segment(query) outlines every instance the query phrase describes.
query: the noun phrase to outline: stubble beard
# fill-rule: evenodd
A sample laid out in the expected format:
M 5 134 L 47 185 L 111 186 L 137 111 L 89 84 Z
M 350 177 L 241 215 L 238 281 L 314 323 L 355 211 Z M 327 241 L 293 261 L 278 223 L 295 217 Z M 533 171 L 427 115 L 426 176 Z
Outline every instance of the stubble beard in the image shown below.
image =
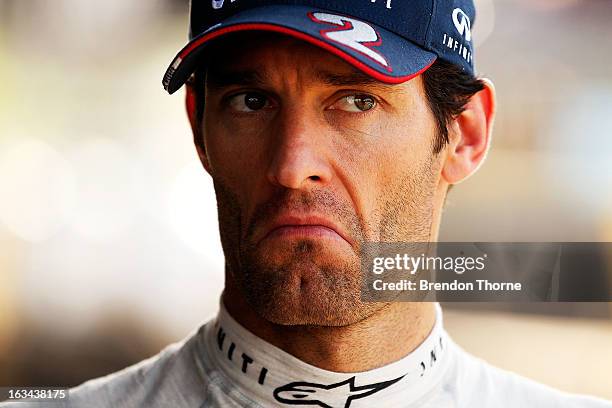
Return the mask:
M 346 210 L 351 207 L 338 201 L 333 194 L 320 190 L 298 193 L 280 190 L 266 203 L 257 208 L 250 220 L 243 221 L 243 213 L 236 195 L 219 179 L 213 178 L 218 205 L 220 233 L 226 261 L 226 286 L 229 280 L 240 291 L 248 303 L 258 315 L 272 323 L 283 325 L 347 326 L 365 319 L 386 307 L 388 303 L 374 303 L 361 301 L 362 279 L 360 249 L 356 248 L 345 256 L 325 256 L 327 250 L 322 242 L 311 239 L 294 240 L 282 244 L 275 254 L 268 254 L 260 250 L 252 239 L 252 234 L 257 224 L 268 219 L 281 209 L 304 211 L 320 210 L 325 214 L 332 214 L 358 243 L 365 241 L 367 227 L 359 222 L 357 215 Z M 377 229 L 379 240 L 418 242 L 426 242 L 429 238 L 433 211 L 432 206 L 433 189 L 429 184 L 429 174 L 422 174 L 421 183 L 412 174 L 389 188 L 397 190 L 384 201 Z

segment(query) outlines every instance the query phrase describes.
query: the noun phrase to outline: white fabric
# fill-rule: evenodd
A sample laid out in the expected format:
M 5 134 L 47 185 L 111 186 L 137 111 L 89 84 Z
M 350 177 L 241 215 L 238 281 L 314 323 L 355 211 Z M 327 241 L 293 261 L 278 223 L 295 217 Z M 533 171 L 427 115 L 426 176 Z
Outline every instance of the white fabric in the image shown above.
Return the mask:
M 594 398 L 564 393 L 511 373 L 495 368 L 465 352 L 450 339 L 443 328 L 441 311 L 438 306 L 435 327 L 427 338 L 414 352 L 394 363 L 368 372 L 345 374 L 331 372 L 306 364 L 257 337 L 242 327 L 221 308 L 217 318 L 207 323 L 184 341 L 170 346 L 158 355 L 112 375 L 91 381 L 71 390 L 69 402 L 57 404 L 45 403 L 0 403 L 0 408 L 54 407 L 77 408 L 172 408 L 305 407 L 358 408 L 362 407 L 403 408 L 612 408 L 612 402 Z M 563 370 L 563 359 L 559 358 L 559 366 L 550 369 Z
M 438 305 L 435 326 L 425 341 L 409 355 L 400 360 L 381 368 L 359 373 L 346 374 L 327 371 L 305 363 L 291 355 L 257 337 L 242 327 L 221 307 L 218 319 L 204 331 L 206 352 L 211 358 L 211 362 L 244 397 L 266 406 L 273 406 L 283 402 L 290 406 L 298 402 L 302 405 L 341 407 L 372 407 L 373 401 L 380 407 L 408 406 L 415 403 L 431 392 L 443 377 L 451 361 L 446 353 L 447 337 L 442 327 L 442 313 Z

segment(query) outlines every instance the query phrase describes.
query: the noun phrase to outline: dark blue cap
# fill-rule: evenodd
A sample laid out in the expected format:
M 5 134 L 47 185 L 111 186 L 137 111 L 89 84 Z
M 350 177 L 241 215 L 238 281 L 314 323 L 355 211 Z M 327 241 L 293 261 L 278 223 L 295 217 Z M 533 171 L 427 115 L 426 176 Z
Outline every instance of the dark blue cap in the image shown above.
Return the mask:
M 194 72 L 201 58 L 206 56 L 206 50 L 211 41 L 231 32 L 255 30 L 277 32 L 298 38 L 330 51 L 365 73 L 380 81 L 391 84 L 404 82 L 424 72 L 438 58 L 456 65 L 474 76 L 472 29 L 475 17 L 475 8 L 472 0 L 251 0 L 191 0 L 190 15 L 190 42 L 177 54 L 164 75 L 163 82 L 164 88 L 171 94 L 180 88 Z

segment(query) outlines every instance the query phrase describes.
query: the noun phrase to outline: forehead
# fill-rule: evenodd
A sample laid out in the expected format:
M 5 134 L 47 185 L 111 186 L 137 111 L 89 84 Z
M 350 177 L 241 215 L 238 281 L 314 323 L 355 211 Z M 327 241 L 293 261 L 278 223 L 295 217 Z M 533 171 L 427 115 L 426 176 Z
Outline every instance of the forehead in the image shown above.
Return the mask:
M 325 66 L 334 71 L 345 73 L 361 73 L 338 57 L 305 41 L 277 33 L 258 31 L 251 32 L 241 32 L 227 35 L 213 43 L 208 53 L 210 57 L 207 64 L 209 68 L 221 69 L 226 68 L 261 68 L 272 66 L 279 70 L 287 67 L 299 65 L 304 68 L 309 68 L 315 66 Z
M 287 80 L 297 74 L 303 79 L 329 86 L 340 86 L 363 85 L 394 93 L 407 91 L 416 86 L 420 79 L 412 80 L 402 84 L 389 85 L 372 78 L 332 53 L 309 43 L 283 34 L 259 31 L 240 32 L 227 35 L 211 44 L 208 53 L 209 57 L 206 63 L 207 81 L 219 85 L 232 84 L 244 82 L 248 83 L 267 82 L 275 77 Z

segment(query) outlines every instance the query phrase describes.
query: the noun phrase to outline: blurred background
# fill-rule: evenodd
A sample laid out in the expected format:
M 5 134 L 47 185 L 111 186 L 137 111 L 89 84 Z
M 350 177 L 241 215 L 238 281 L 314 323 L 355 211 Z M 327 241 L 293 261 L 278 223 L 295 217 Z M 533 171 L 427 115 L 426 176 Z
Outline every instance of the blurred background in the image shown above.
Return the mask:
M 169 61 L 187 40 L 187 0 L 168 0 L 87 2 L 80 0 L 0 0 L 0 359 L 0 385 L 72 385 L 119 369 L 154 354 L 170 342 L 178 341 L 215 314 L 222 286 L 223 259 L 219 240 L 212 184 L 199 165 L 183 108 L 182 93 L 171 97 L 162 90 L 161 79 Z M 612 0 L 479 0 L 475 28 L 477 69 L 495 82 L 500 103 L 491 152 L 480 172 L 451 191 L 443 220 L 440 241 L 612 241 Z M 494 364 L 567 391 L 587 393 L 612 399 L 612 309 L 608 303 L 444 305 L 446 328 L 461 346 Z

